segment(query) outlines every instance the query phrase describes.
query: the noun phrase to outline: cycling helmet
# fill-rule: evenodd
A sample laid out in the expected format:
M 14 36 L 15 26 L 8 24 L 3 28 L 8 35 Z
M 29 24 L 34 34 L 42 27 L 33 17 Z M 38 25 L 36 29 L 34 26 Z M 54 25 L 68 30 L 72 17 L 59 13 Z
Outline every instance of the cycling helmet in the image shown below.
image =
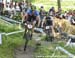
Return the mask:
M 51 17 L 47 16 L 46 19 L 51 19 Z
M 36 8 L 36 6 L 32 5 L 31 8 L 31 9 L 33 12 Z
M 42 5 L 41 8 L 44 8 Z

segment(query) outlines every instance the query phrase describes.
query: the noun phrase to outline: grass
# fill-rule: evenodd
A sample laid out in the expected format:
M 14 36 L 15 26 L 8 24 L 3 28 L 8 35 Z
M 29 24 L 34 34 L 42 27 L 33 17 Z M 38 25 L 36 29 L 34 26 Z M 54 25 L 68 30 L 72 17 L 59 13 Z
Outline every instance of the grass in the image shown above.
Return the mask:
M 75 55 L 75 51 L 74 53 L 75 49 L 75 48 L 68 47 L 64 47 L 66 43 L 64 40 L 64 42 L 62 41 L 60 42 L 58 42 L 54 44 L 54 43 L 49 45 L 47 48 L 46 45 L 43 47 L 38 49 L 35 53 L 35 55 L 40 56 L 52 56 L 52 55 L 54 51 L 56 46 L 60 46 L 67 50 L 69 52 Z M 70 24 L 67 20 L 63 19 L 60 20 L 56 18 L 54 22 L 56 27 L 59 23 L 62 27 L 62 29 L 63 31 L 69 33 L 67 34 L 71 34 L 75 35 L 75 26 Z M 56 51 L 55 55 L 58 56 L 69 56 L 67 55 L 62 52 L 58 50 L 59 51 Z M 41 37 L 44 38 L 46 37 Z M 42 40 L 43 40 L 43 39 L 42 38 Z M 48 49 L 49 48 L 51 49 Z
M 24 44 L 23 33 L 18 33 L 20 34 L 8 35 L 10 36 L 2 35 L 2 45 L 0 45 L 0 58 L 14 58 L 14 49 L 18 47 L 19 46 L 23 45 Z M 1 33 L 4 32 L 6 33 L 15 31 L 19 30 L 18 25 L 14 25 L 10 24 L 10 25 L 5 22 L 6 21 L 0 20 L 0 31 Z
M 53 44 L 51 44 L 47 47 L 46 46 L 42 46 L 38 48 L 35 52 L 35 57 L 34 58 L 37 58 L 36 56 L 52 56 L 54 54 L 54 56 L 65 56 L 68 57 L 69 56 L 64 53 L 58 50 L 55 51 L 55 49 L 57 45 L 60 45 L 61 43 L 57 43 L 57 44 L 56 43 L 55 44 L 53 43 Z M 64 45 L 64 43 L 62 42 L 62 45 Z M 54 53 L 55 53 L 55 54 Z M 42 58 L 43 58 L 43 57 Z
M 3 34 L 3 40 L 2 38 L 3 42 L 3 43 L 0 47 L 0 58 L 14 58 L 14 49 L 18 47 L 19 46 L 23 45 L 24 43 L 24 41 L 22 37 L 23 35 L 23 33 L 19 33 L 21 34 L 16 34 L 8 36 L 4 36 Z
M 14 49 L 22 45 L 24 45 L 23 33 L 18 33 L 20 34 L 16 34 L 8 36 L 3 35 L 2 41 L 3 43 L 4 44 L 0 45 L 0 58 L 14 58 Z M 64 45 L 67 43 L 61 42 L 59 43 L 51 44 L 48 46 L 44 45 L 43 47 L 43 45 L 38 49 L 35 51 L 34 56 L 48 56 L 49 54 L 51 57 L 54 52 L 56 46 L 61 46 L 65 48 L 66 50 L 75 55 L 75 49 L 73 48 L 68 47 L 64 47 Z M 75 34 L 75 26 L 71 25 L 70 26 L 70 22 L 69 24 L 66 20 L 55 20 L 55 21 L 57 25 L 59 21 L 61 25 L 62 23 L 63 27 L 63 31 L 68 32 L 68 30 L 71 30 L 69 29 L 70 27 L 72 32 L 69 33 L 74 34 Z M 1 24 L 0 22 L 0 28 L 1 28 L 1 25 L 3 29 L 1 29 L 0 30 L 0 32 L 9 32 L 14 31 L 19 29 L 15 26 L 15 27 L 12 25 L 10 25 L 10 26 L 3 21 L 0 20 Z M 60 51 L 56 51 L 55 54 L 57 56 L 61 56 L 59 55 L 63 56 L 67 56 L 67 55 Z M 28 44 L 31 45 L 35 44 L 34 43 L 34 42 L 33 40 L 33 44 L 31 44 L 32 42 Z M 10 28 L 9 29 L 9 27 L 10 27 Z M 6 28 L 7 28 L 7 29 L 6 30 Z M 18 29 L 15 29 L 16 28 Z
M 0 21 L 0 32 L 7 32 L 5 33 L 10 32 L 11 32 L 19 30 L 19 29 L 18 25 L 12 24 L 14 25 L 10 24 L 7 24 L 5 21 L 1 20 Z
M 66 43 L 65 44 L 62 42 L 58 44 L 65 49 L 72 54 L 75 55 L 75 51 L 74 53 L 75 50 L 75 47 L 69 47 L 71 46 L 64 47 Z
M 56 10 L 58 9 L 57 2 L 57 0 L 38 0 L 40 1 L 37 0 L 32 3 L 34 4 L 38 7 L 40 7 L 42 5 L 46 8 L 44 9 L 48 11 L 50 8 L 50 7 L 54 6 Z M 65 1 L 61 1 L 61 6 L 62 10 L 65 10 L 63 11 L 67 10 L 72 9 L 72 10 L 75 9 L 74 4 L 75 6 L 75 1 L 73 0 L 63 0 Z
M 53 56 L 54 53 L 54 56 L 58 56 L 58 57 L 55 57 L 55 58 L 61 57 L 62 58 L 62 57 L 69 58 L 69 56 L 63 52 L 62 51 L 58 50 L 55 51 L 55 49 L 57 46 L 60 46 L 63 47 L 66 50 L 72 54 L 75 55 L 75 52 L 74 51 L 75 51 L 75 48 L 71 48 L 71 47 L 64 47 L 65 46 L 65 43 L 64 42 L 54 43 L 49 45 L 47 48 L 46 46 L 42 46 L 40 47 L 35 51 L 35 57 L 34 58 L 38 58 L 38 56 Z M 43 58 L 43 57 L 40 57 Z M 61 56 L 63 56 L 61 57 Z M 53 58 L 54 58 L 54 57 Z

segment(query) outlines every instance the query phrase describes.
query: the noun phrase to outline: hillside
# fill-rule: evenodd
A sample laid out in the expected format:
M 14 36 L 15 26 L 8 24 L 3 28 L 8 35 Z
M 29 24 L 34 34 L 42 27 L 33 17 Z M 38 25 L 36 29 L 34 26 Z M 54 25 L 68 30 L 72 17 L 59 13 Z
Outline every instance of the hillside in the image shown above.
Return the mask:
M 37 1 L 39 0 L 34 0 L 33 4 L 34 4 L 38 7 L 39 7 L 43 5 L 47 11 L 50 7 L 54 6 L 57 11 L 57 0 L 41 0 Z M 75 9 L 74 5 L 75 7 L 75 0 L 61 0 L 61 6 L 63 10 L 66 10 L 73 9 L 71 10 Z
M 25 40 L 23 38 L 23 32 L 21 33 L 16 34 L 12 35 L 8 35 L 10 36 L 3 35 L 2 41 L 2 45 L 0 45 L 0 58 L 14 58 L 15 55 L 20 55 L 17 57 L 21 56 L 25 56 L 28 55 L 28 56 L 32 54 L 28 54 L 23 51 L 24 42 Z M 48 42 L 42 40 L 41 43 L 43 44 L 39 47 L 38 48 L 38 50 L 37 48 L 34 52 L 34 56 L 33 54 L 34 57 L 32 58 L 36 58 L 38 56 L 49 56 L 47 55 L 52 56 L 55 52 L 55 55 L 53 56 L 66 56 L 66 58 L 69 56 L 67 55 L 62 52 L 57 50 L 56 53 L 55 50 L 56 46 L 59 46 L 57 45 L 61 46 L 71 53 L 75 55 L 75 49 L 73 48 L 68 47 L 64 47 L 66 43 L 64 39 L 64 43 L 63 41 L 59 42 L 52 43 Z M 14 26 L 13 28 L 13 25 L 9 25 L 3 21 L 1 19 L 0 22 L 3 24 L 0 24 L 1 27 L 2 25 L 2 29 L 0 29 L 1 32 L 3 32 L 3 31 L 8 33 L 12 31 L 18 30 L 18 28 Z M 63 29 L 65 32 L 69 32 L 68 31 L 71 27 L 71 31 L 74 32 L 71 34 L 75 34 L 75 27 L 74 26 L 70 26 L 70 24 L 65 20 L 59 20 L 57 19 L 55 20 L 57 25 L 58 21 L 59 22 L 63 24 Z M 36 44 L 34 40 L 33 40 L 31 41 L 30 41 L 28 45 L 31 47 L 31 46 L 34 47 L 32 46 L 37 47 L 36 45 L 34 44 Z M 18 48 L 19 47 L 19 49 L 16 49 L 20 52 L 19 53 L 15 51 L 14 53 L 15 48 Z M 36 39 L 39 37 L 36 36 L 34 36 L 38 34 L 36 34 L 34 35 L 32 36 Z M 29 52 L 28 53 L 32 52 L 29 50 L 31 49 L 29 48 L 26 49 L 30 49 L 28 50 Z M 21 47 L 20 46 L 22 46 L 22 49 L 20 50 Z M 45 38 L 43 37 L 42 37 L 43 39 Z M 6 28 L 7 26 L 7 30 Z M 25 58 L 27 58 L 26 56 Z M 16 53 L 18 54 L 15 54 Z
M 1 19 L 0 20 L 0 32 L 7 32 L 5 33 L 10 32 L 11 32 L 19 30 L 19 29 L 18 25 L 12 24 L 5 21 Z

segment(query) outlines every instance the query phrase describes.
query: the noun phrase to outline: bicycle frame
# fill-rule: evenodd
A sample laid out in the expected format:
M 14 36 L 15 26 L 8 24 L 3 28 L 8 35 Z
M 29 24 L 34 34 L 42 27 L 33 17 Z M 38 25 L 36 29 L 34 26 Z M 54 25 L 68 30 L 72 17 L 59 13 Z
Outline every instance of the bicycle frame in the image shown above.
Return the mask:
M 52 41 L 52 37 L 51 39 L 52 35 L 52 30 L 50 26 L 45 26 L 45 30 L 44 30 L 46 34 L 46 40 L 48 41 Z
M 24 47 L 24 52 L 26 49 L 27 45 L 29 41 L 30 39 L 31 41 L 32 36 L 31 38 L 32 30 L 33 26 L 32 23 L 28 22 L 24 24 L 26 25 L 25 26 L 27 30 L 26 31 L 26 36 L 25 34 L 26 41 Z

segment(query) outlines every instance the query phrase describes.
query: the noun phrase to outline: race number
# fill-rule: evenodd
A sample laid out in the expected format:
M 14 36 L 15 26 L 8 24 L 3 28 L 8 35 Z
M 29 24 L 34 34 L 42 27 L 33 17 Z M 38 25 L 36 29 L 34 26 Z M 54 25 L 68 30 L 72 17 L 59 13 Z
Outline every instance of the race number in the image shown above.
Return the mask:
M 49 29 L 49 26 L 46 26 L 46 29 Z
M 28 25 L 28 28 L 31 29 L 32 27 L 32 25 Z

